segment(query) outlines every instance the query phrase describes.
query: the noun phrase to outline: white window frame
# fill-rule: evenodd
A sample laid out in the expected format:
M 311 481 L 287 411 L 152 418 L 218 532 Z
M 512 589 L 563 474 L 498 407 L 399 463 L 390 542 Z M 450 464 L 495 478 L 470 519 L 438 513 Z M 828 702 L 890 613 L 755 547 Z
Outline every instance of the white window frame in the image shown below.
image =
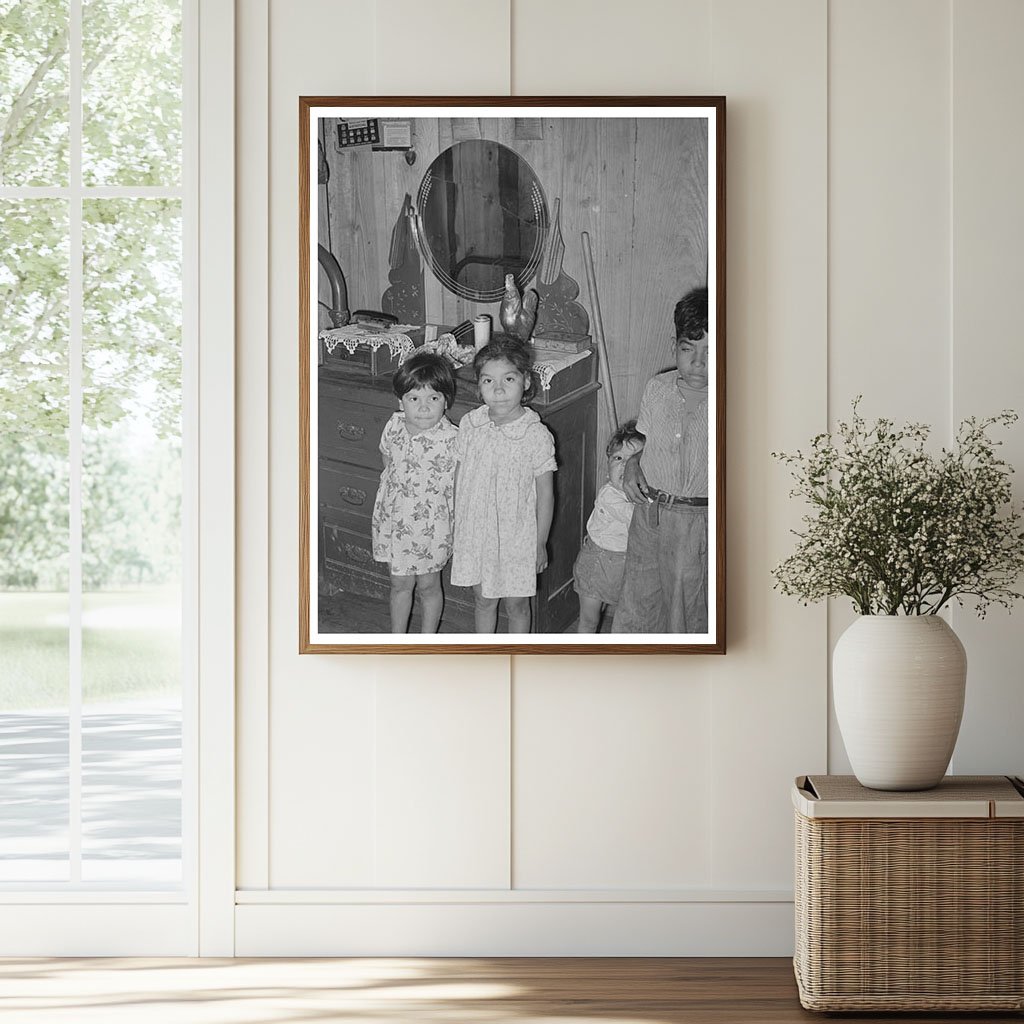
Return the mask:
M 183 170 L 180 188 L 83 186 L 81 178 L 81 80 L 82 0 L 70 0 L 69 177 L 68 187 L 1 188 L 3 198 L 65 198 L 69 205 L 71 563 L 69 735 L 72 821 L 79 816 L 81 804 L 81 497 L 82 205 L 86 198 L 167 197 L 183 201 L 183 454 L 184 532 L 182 710 L 183 720 L 182 887 L 171 891 L 142 891 L 109 884 L 83 884 L 73 870 L 71 882 L 0 888 L 0 955 L 234 955 L 234 60 L 234 0 L 183 0 Z M 80 866 L 80 829 L 72 829 L 72 865 Z
M 233 956 L 235 926 L 235 394 L 235 0 L 187 0 L 198 7 L 199 88 L 202 104 L 192 121 L 198 122 L 198 289 L 199 511 L 199 557 L 198 844 L 198 955 L 203 956 Z

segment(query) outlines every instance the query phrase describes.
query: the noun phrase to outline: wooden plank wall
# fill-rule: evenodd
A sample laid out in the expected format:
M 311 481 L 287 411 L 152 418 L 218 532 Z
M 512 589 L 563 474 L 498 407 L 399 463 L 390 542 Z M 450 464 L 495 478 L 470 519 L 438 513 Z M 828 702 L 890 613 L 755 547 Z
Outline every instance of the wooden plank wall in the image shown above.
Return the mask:
M 580 301 L 592 316 L 580 232 L 590 233 L 615 396 L 620 420 L 636 415 L 644 386 L 651 375 L 673 364 L 672 306 L 683 293 L 707 280 L 707 142 L 705 121 L 662 118 L 582 118 L 544 119 L 542 140 L 516 140 L 513 119 L 480 119 L 481 137 L 497 140 L 522 155 L 540 178 L 550 212 L 557 197 L 561 199 L 561 226 L 566 245 L 564 268 L 580 285 Z M 452 144 L 451 119 L 416 119 L 413 124 L 416 163 L 410 168 L 401 153 L 376 153 L 364 146 L 339 152 L 326 132 L 330 181 L 320 188 L 320 241 L 335 254 L 346 276 L 350 308 L 378 309 L 388 282 L 388 254 L 391 232 L 407 192 L 415 199 L 420 180 L 435 156 Z M 482 311 L 497 316 L 498 303 L 476 304 L 447 292 L 426 268 L 425 285 L 428 322 L 455 324 Z M 613 429 L 602 403 L 598 437 L 605 439 Z

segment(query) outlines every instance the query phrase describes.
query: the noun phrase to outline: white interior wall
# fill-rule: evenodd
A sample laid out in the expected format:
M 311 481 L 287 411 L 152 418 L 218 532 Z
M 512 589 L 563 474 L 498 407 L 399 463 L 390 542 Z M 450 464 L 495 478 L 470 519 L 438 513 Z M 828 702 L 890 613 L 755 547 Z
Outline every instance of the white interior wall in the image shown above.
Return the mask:
M 1019 171 L 1024 153 L 1024 134 L 1019 129 L 1019 112 L 1024 96 L 1024 69 L 1017 54 L 1024 35 L 1024 5 L 1010 0 L 958 1 L 952 12 L 950 77 L 953 83 L 950 116 L 953 132 L 950 173 L 953 184 L 950 245 L 951 298 L 948 357 L 949 389 L 953 421 L 1013 407 L 1024 415 L 1024 370 L 1020 302 L 1024 292 L 1024 260 L 1020 259 L 1024 230 L 1024 204 Z M 954 769 L 960 772 L 987 772 L 1003 762 L 1018 774 L 1024 771 L 1024 747 L 1020 723 L 1024 721 L 1024 652 L 1023 607 L 1011 618 L 996 610 L 984 622 L 954 609 L 953 623 L 969 655 L 969 686 L 961 737 L 954 755 Z M 1005 457 L 1024 474 L 1024 429 L 1019 424 L 1006 441 Z M 1024 493 L 1024 480 L 1017 480 L 1017 494 Z
M 956 417 L 1016 403 L 1024 367 L 1013 333 L 1014 297 L 1024 291 L 1018 250 L 1024 201 L 1014 183 L 1024 144 L 1010 124 L 1024 86 L 1011 43 L 1024 26 L 1016 0 L 830 0 L 642 0 L 604 10 L 578 0 L 488 0 L 477 4 L 306 0 L 248 0 L 239 6 L 238 268 L 239 304 L 239 776 L 236 947 L 239 953 L 784 954 L 791 950 L 791 781 L 796 774 L 843 768 L 846 760 L 828 715 L 828 650 L 849 616 L 844 608 L 804 607 L 771 592 L 770 567 L 787 553 L 800 512 L 770 451 L 797 447 L 844 413 L 851 395 L 864 392 L 867 413 L 926 418 L 945 434 Z M 723 94 L 727 96 L 728 300 L 728 654 L 724 657 L 297 656 L 297 102 L 299 94 L 508 93 L 521 94 Z M 1013 620 L 996 613 L 982 624 L 956 619 L 972 662 L 969 702 L 956 770 L 1023 771 L 1021 746 L 1005 712 L 1024 703 L 1015 672 L 1024 642 Z M 1017 430 L 1007 452 L 1024 465 L 1024 432 Z

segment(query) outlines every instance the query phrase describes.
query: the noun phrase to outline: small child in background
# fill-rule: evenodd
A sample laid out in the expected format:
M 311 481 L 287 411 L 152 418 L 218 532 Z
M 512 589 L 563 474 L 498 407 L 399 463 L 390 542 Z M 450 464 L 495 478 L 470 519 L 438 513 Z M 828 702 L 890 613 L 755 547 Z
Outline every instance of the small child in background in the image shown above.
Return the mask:
M 608 480 L 598 492 L 592 513 L 587 522 L 584 544 L 574 564 L 574 586 L 579 598 L 579 616 L 577 633 L 598 633 L 604 609 L 611 609 L 613 615 L 621 593 L 628 533 L 634 507 L 624 492 L 622 484 L 624 467 L 629 458 L 642 450 L 645 437 L 636 429 L 636 419 L 623 423 L 615 432 L 607 444 Z
M 433 353 L 420 352 L 407 359 L 393 375 L 393 388 L 401 406 L 384 427 L 379 447 L 384 463 L 372 516 L 372 539 L 374 560 L 389 563 L 391 632 L 407 633 L 415 592 L 419 593 L 422 613 L 421 632 L 434 633 L 438 628 L 443 608 L 441 572 L 452 553 L 455 470 L 458 431 L 445 414 L 455 401 L 456 381 L 448 361 Z
M 483 404 L 463 416 L 458 431 L 458 466 L 455 509 L 455 534 L 451 584 L 475 588 L 475 632 L 492 634 L 496 629 L 499 600 L 504 600 L 511 634 L 530 632 L 530 597 L 536 593 L 536 577 L 547 567 L 547 543 L 554 508 L 553 475 L 556 468 L 553 437 L 536 412 L 522 405 L 534 393 L 530 349 L 509 335 L 495 334 L 489 343 L 477 352 L 473 363 Z

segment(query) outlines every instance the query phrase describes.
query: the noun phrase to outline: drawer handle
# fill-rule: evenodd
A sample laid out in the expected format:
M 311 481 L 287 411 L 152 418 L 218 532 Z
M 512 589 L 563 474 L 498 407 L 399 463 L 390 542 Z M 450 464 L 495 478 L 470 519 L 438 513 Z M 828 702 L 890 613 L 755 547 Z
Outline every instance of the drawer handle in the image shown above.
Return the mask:
M 346 486 L 339 488 L 339 496 L 346 502 L 352 505 L 359 506 L 363 505 L 367 498 L 367 492 L 356 488 Z
M 337 424 L 337 431 L 340 437 L 345 440 L 356 441 L 362 440 L 365 436 L 365 428 L 357 425 L 339 422 Z
M 368 564 L 374 562 L 372 552 L 365 548 L 353 544 L 345 543 L 343 549 L 350 559 L 354 562 L 360 562 L 364 564 Z

